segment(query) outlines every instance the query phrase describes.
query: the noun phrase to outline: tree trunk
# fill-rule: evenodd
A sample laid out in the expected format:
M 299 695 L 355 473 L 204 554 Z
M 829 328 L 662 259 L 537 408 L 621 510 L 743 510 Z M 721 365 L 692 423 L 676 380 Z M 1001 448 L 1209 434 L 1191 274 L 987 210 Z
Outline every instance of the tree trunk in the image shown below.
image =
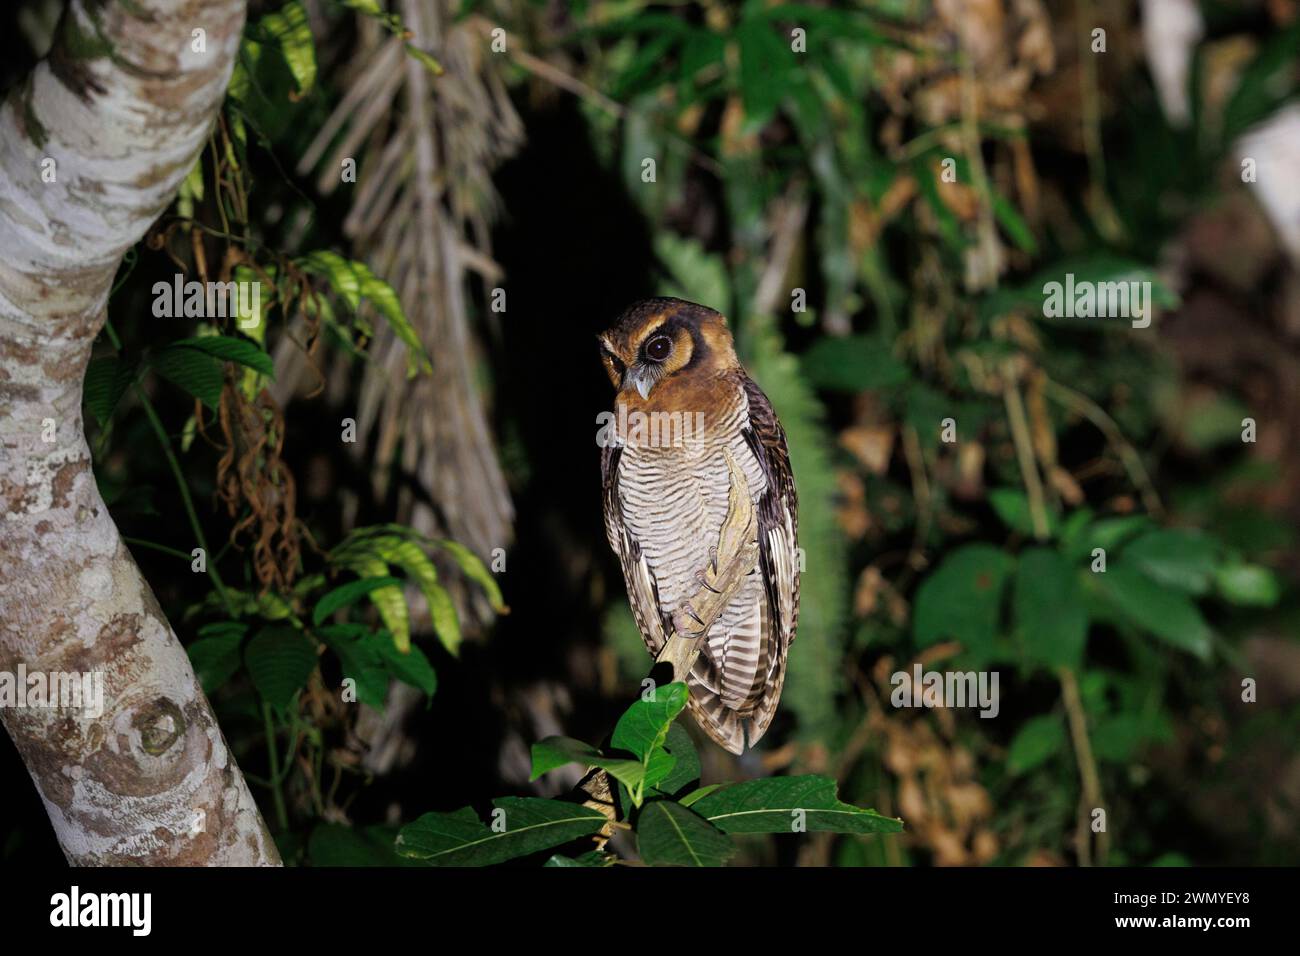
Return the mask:
M 84 865 L 274 865 L 280 858 L 181 646 L 127 549 L 96 487 L 81 418 L 82 380 L 120 259 L 169 203 L 207 137 L 231 73 L 245 15 L 244 0 L 71 0 L 51 52 L 0 106 L 0 493 L 0 673 L 103 675 L 103 710 L 6 705 L 0 712 L 43 798 L 68 861 Z

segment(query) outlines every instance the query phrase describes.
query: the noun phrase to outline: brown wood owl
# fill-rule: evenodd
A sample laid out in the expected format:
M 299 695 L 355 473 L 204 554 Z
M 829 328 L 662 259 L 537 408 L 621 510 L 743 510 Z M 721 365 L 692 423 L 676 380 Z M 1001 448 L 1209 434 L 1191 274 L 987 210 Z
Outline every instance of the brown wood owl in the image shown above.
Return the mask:
M 603 442 L 602 467 L 605 524 L 610 543 L 620 560 L 633 613 L 649 652 L 656 656 L 673 630 L 672 617 L 700 590 L 705 566 L 716 560 L 716 548 L 727 511 L 730 478 L 727 451 L 743 472 L 756 510 L 759 560 L 714 623 L 689 676 L 689 708 L 705 732 L 726 750 L 739 754 L 762 738 L 774 715 L 784 682 L 788 647 L 795 637 L 799 600 L 796 493 L 784 433 L 767 398 L 740 365 L 724 317 L 712 309 L 676 298 L 655 298 L 632 305 L 600 339 L 601 358 L 617 391 L 613 440 Z

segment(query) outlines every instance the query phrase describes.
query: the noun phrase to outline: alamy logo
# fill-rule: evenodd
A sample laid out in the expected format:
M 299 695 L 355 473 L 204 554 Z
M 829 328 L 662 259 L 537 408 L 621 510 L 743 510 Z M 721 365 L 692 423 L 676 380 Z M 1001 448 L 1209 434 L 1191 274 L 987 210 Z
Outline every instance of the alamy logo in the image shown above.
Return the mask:
M 85 717 L 93 719 L 102 716 L 104 703 L 104 672 L 28 672 L 25 663 L 19 662 L 16 672 L 0 671 L 0 708 L 51 708 L 83 711 Z
M 254 328 L 260 321 L 260 281 L 203 282 L 195 281 L 185 282 L 183 274 L 177 273 L 171 283 L 160 281 L 153 285 L 154 300 L 153 315 L 160 318 L 190 317 L 201 318 L 237 318 L 241 329 Z
M 911 674 L 905 671 L 896 672 L 890 677 L 894 688 L 891 694 L 891 704 L 897 708 L 955 708 L 980 707 L 980 718 L 995 718 L 1000 710 L 998 691 L 999 673 L 995 671 L 965 672 L 923 672 L 922 664 L 916 663 Z
M 1043 313 L 1046 318 L 1131 318 L 1133 328 L 1145 328 L 1150 325 L 1152 305 L 1152 282 L 1132 280 L 1097 282 L 1085 280 L 1076 281 L 1074 273 L 1066 273 L 1065 282 L 1049 281 L 1043 287 L 1044 302 Z
M 149 936 L 151 929 L 151 893 L 81 893 L 78 886 L 74 885 L 69 893 L 58 893 L 51 897 L 50 925 L 56 927 L 131 927 L 135 936 Z
M 598 431 L 596 441 L 600 448 L 625 445 L 642 448 L 680 447 L 693 438 L 701 438 L 705 430 L 705 416 L 703 412 L 629 411 L 625 404 L 619 403 L 617 416 L 613 411 L 601 412 L 597 417 Z

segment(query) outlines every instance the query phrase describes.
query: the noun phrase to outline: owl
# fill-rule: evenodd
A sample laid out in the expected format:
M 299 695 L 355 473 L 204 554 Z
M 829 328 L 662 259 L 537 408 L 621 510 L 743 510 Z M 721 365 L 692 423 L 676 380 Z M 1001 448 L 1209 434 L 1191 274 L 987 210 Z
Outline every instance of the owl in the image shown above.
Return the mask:
M 743 471 L 755 509 L 759 563 L 740 585 L 710 629 L 688 679 L 688 707 L 703 730 L 723 748 L 738 755 L 761 739 L 773 718 L 784 682 L 788 647 L 794 639 L 798 620 L 797 499 L 784 433 L 767 398 L 740 365 L 724 317 L 712 309 L 680 299 L 655 298 L 632 305 L 599 339 L 601 360 L 617 393 L 613 417 L 615 438 L 602 442 L 603 511 L 608 539 L 621 564 L 633 614 L 649 652 L 656 657 L 673 631 L 673 618 L 705 584 L 704 568 L 717 560 L 719 534 L 727 515 L 730 474 L 728 456 Z

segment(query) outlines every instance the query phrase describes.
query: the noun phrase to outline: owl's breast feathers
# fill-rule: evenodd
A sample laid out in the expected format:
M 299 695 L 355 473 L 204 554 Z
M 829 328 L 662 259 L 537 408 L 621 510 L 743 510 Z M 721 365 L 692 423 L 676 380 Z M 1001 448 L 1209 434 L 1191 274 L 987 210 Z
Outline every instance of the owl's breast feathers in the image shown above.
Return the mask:
M 657 655 L 672 631 L 672 614 L 701 587 L 695 574 L 707 565 L 726 517 L 729 476 L 724 450 L 729 450 L 744 472 L 756 507 L 759 565 L 742 583 L 715 623 L 690 676 L 690 708 L 705 731 L 724 748 L 738 754 L 761 739 L 775 712 L 784 680 L 787 649 L 795 634 L 798 613 L 797 504 L 784 433 L 765 395 L 740 369 L 734 369 L 676 394 L 663 394 L 668 409 L 686 413 L 681 441 L 637 441 L 637 435 L 621 435 L 625 442 L 602 449 L 605 521 L 610 544 L 620 558 L 633 613 L 649 651 Z M 654 406 L 633 409 L 653 413 Z

